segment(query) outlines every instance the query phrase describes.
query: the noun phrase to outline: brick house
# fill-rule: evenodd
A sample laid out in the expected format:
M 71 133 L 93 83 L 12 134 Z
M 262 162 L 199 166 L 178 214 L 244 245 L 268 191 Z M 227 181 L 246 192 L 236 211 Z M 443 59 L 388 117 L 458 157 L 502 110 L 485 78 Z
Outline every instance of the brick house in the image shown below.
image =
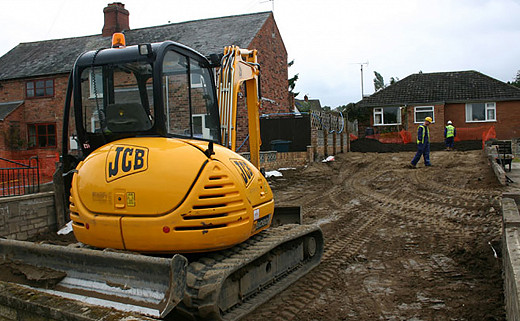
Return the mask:
M 83 52 L 111 46 L 111 37 L 114 32 L 125 32 L 127 45 L 156 42 L 171 40 L 193 48 L 203 54 L 222 53 L 225 46 L 236 45 L 242 48 L 257 49 L 262 74 L 261 79 L 263 101 L 261 113 L 283 113 L 292 111 L 289 101 L 287 59 L 287 52 L 272 13 L 266 12 L 192 21 L 138 29 L 129 29 L 129 13 L 122 3 L 110 3 L 104 10 L 104 23 L 102 34 L 89 36 L 24 43 L 20 44 L 0 58 L 0 131 L 3 137 L 0 141 L 0 156 L 17 159 L 21 159 L 36 155 L 56 155 L 61 149 L 62 116 L 68 77 L 76 58 Z M 243 101 L 239 105 L 237 141 L 238 145 L 247 135 L 247 114 Z
M 443 142 L 444 129 L 447 121 L 451 120 L 456 128 L 472 129 L 480 133 L 494 126 L 496 133 L 497 139 L 510 139 L 520 137 L 520 88 L 512 86 L 476 71 L 462 71 L 456 72 L 421 73 L 411 75 L 359 101 L 356 106 L 370 108 L 371 112 L 370 123 L 376 133 L 395 132 L 403 129 L 412 133 L 412 141 L 416 141 L 417 128 L 424 120 L 428 116 L 432 117 L 434 122 L 430 126 L 430 135 L 433 142 Z
M 305 95 L 303 100 L 298 99 L 294 99 L 294 104 L 297 109 L 301 112 L 302 111 L 307 112 L 312 110 L 317 111 L 323 110 L 322 109 L 321 103 L 319 99 L 310 99 Z

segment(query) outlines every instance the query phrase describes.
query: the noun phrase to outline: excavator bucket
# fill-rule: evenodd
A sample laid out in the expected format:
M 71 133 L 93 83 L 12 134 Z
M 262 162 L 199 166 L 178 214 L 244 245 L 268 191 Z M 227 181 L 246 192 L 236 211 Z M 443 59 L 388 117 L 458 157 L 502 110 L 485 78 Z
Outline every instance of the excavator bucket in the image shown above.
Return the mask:
M 0 268 L 7 281 L 24 284 L 44 292 L 80 300 L 84 302 L 136 312 L 154 317 L 164 317 L 183 299 L 186 281 L 187 259 L 180 255 L 176 255 L 171 258 L 153 257 L 144 255 L 95 250 L 85 248 L 69 247 L 4 239 L 0 239 Z

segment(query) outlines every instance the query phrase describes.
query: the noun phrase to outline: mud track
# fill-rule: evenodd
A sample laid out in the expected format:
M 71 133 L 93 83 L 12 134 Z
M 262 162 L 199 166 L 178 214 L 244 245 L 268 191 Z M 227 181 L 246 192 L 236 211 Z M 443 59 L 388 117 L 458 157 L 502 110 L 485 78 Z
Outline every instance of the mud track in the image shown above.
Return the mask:
M 500 260 L 500 189 L 481 151 L 432 152 L 433 167 L 406 168 L 414 153 L 351 153 L 340 155 L 335 162 L 314 164 L 302 169 L 284 171 L 284 177 L 271 179 L 270 183 L 275 193 L 277 205 L 302 205 L 305 224 L 320 224 L 325 234 L 325 253 L 321 264 L 305 277 L 248 316 L 247 320 L 505 320 Z

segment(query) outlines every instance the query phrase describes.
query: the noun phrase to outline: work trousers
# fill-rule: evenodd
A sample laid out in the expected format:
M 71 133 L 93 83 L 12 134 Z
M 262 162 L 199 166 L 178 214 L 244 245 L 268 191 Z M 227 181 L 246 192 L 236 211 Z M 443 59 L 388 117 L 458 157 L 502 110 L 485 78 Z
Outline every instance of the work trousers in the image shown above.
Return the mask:
M 447 147 L 452 148 L 454 147 L 454 137 L 449 137 L 445 139 L 446 148 Z
M 412 165 L 416 166 L 422 155 L 424 158 L 424 162 L 426 166 L 430 166 L 431 165 L 430 160 L 430 144 L 428 143 L 426 144 L 419 144 L 417 145 L 418 149 L 416 154 L 412 161 L 411 160 Z

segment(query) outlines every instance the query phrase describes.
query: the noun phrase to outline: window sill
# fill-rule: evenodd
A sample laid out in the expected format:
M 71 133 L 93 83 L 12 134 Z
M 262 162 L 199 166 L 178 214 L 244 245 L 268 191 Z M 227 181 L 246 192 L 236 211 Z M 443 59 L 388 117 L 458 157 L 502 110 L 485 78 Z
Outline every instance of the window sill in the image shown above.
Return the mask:
M 495 120 L 484 120 L 480 121 L 466 121 L 466 123 L 485 123 L 498 122 Z
M 46 98 L 53 98 L 56 96 L 52 95 L 54 96 L 41 96 L 27 97 L 26 95 L 26 99 L 29 100 L 45 99 Z
M 400 123 L 393 123 L 391 124 L 373 124 L 374 128 L 376 126 L 390 126 L 403 125 Z
M 58 147 L 56 146 L 46 146 L 44 147 L 29 147 L 26 149 L 30 150 L 43 149 L 47 149 L 47 150 L 51 149 L 55 149 Z

